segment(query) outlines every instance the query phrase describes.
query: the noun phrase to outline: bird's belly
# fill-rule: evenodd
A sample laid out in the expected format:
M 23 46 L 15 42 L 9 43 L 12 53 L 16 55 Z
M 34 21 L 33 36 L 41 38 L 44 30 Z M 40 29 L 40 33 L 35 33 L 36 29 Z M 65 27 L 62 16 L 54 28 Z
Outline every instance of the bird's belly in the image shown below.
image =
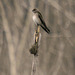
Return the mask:
M 37 24 L 41 24 L 41 22 L 39 18 L 37 18 L 39 17 L 34 15 L 33 17 L 33 21 Z

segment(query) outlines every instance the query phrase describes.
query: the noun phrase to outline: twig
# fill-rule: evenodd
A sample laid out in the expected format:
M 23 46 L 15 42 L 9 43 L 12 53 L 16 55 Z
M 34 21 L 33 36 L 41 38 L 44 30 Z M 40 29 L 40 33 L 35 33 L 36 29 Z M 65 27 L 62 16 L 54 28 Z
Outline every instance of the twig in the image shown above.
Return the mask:
M 37 26 L 36 31 L 34 35 L 35 39 L 34 37 L 35 40 L 33 45 L 31 49 L 30 48 L 30 53 L 33 54 L 33 58 L 32 67 L 31 75 L 36 75 L 37 65 L 38 52 L 38 50 L 40 42 L 41 35 L 40 30 L 40 26 Z

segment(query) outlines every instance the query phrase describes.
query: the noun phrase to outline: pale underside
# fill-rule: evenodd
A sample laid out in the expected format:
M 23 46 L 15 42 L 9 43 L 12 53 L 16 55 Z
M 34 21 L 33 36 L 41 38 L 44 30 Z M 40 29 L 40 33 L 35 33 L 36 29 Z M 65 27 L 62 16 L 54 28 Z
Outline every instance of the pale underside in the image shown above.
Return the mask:
M 38 24 L 41 25 L 42 24 L 40 20 L 40 19 L 36 13 L 34 16 L 33 14 L 33 20 L 36 25 Z

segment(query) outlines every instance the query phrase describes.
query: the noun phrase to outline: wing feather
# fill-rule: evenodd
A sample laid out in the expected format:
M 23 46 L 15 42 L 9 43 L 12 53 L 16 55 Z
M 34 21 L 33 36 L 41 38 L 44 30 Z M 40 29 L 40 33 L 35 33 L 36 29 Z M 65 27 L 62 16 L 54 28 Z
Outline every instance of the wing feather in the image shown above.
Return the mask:
M 50 31 L 47 27 L 46 25 L 40 12 L 39 12 L 38 16 L 40 20 L 42 23 L 40 26 L 48 33 L 50 33 Z

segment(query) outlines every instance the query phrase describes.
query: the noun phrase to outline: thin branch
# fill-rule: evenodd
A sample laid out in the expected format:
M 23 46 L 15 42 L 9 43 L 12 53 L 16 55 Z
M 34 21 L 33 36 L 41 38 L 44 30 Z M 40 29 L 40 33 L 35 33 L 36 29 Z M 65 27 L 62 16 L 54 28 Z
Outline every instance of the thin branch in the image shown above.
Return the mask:
M 34 34 L 35 40 L 33 45 L 31 49 L 30 48 L 30 53 L 33 54 L 33 58 L 32 67 L 31 75 L 36 75 L 37 71 L 37 62 L 38 54 L 38 50 L 40 43 L 39 45 L 41 36 L 39 35 L 41 35 L 40 30 L 40 26 L 37 26 L 36 33 Z

